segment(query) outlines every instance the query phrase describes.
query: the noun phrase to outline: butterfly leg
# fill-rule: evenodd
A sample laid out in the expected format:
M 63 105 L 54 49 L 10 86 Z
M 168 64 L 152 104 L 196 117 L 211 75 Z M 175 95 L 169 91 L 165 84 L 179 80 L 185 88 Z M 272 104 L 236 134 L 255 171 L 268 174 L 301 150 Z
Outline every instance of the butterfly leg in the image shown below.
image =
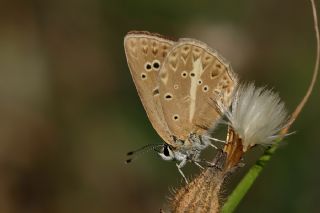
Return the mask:
M 199 168 L 204 169 L 204 167 L 203 167 L 196 161 L 194 161 L 194 164 L 198 166 Z
M 208 144 L 215 149 L 218 149 L 218 147 L 212 144 L 212 143 Z
M 181 169 L 186 163 L 188 161 L 186 159 L 182 160 L 179 164 L 177 163 L 176 165 L 180 174 L 181 174 L 187 184 L 188 184 L 188 181 Z
M 224 140 L 222 140 L 208 136 L 209 135 L 204 135 L 203 137 L 202 135 L 202 140 L 206 142 L 205 143 L 214 148 L 214 149 L 218 149 L 218 147 L 214 145 L 211 141 L 219 142 L 224 144 L 227 142 Z
M 200 152 L 198 151 L 199 152 L 195 152 L 193 158 L 190 160 L 201 169 L 204 169 L 204 167 L 199 163 L 203 161 L 200 159 Z
M 217 142 L 224 143 L 225 145 L 226 141 L 224 140 L 222 140 L 212 137 L 209 136 L 207 135 L 202 136 L 210 140 Z

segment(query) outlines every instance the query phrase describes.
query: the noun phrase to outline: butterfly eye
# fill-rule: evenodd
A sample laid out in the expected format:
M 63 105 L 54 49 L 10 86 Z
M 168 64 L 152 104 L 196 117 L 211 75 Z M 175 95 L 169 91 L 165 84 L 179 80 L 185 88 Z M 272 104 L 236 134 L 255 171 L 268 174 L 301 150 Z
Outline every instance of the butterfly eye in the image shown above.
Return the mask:
M 193 72 L 191 72 L 190 75 L 191 77 L 195 77 L 195 73 Z
M 163 159 L 169 161 L 169 160 L 173 160 L 175 157 L 173 152 L 169 146 L 165 144 L 162 149 L 159 153 L 159 154 L 162 158 Z
M 170 155 L 169 151 L 168 146 L 165 146 L 163 152 L 163 154 L 167 157 L 171 156 Z
M 154 60 L 153 62 L 153 66 L 154 70 L 159 70 L 160 68 L 160 62 L 158 60 Z
M 198 81 L 198 85 L 201 85 L 202 84 L 202 80 L 200 78 Z
M 152 65 L 148 62 L 146 63 L 145 64 L 145 70 L 147 71 L 151 71 L 152 69 Z

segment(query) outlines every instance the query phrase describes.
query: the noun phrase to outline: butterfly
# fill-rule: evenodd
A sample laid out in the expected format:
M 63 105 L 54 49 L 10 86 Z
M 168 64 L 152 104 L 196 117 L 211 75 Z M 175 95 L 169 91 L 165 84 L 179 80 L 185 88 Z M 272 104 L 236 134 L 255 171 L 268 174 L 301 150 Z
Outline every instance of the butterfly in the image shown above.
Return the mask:
M 216 106 L 216 100 L 219 99 L 224 105 L 229 106 L 231 101 L 232 95 L 234 90 L 237 85 L 237 78 L 230 65 L 214 50 L 209 47 L 204 43 L 193 39 L 180 39 L 176 41 L 167 38 L 161 35 L 144 31 L 131 31 L 124 37 L 124 47 L 128 65 L 136 88 L 148 117 L 153 127 L 165 143 L 159 146 L 147 146 L 142 148 L 150 147 L 158 152 L 161 157 L 165 160 L 174 160 L 178 161 L 177 166 L 180 173 L 186 179 L 181 169 L 189 160 L 201 167 L 199 158 L 201 151 L 210 145 L 212 145 L 208 133 L 218 122 L 221 117 L 221 113 Z M 135 152 L 130 152 L 129 156 Z

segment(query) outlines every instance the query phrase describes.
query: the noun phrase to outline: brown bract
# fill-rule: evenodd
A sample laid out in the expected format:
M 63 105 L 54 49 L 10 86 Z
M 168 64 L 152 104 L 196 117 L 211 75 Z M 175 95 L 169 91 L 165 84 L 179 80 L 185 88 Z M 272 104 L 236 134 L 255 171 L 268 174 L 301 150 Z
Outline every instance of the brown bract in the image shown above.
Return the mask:
M 241 160 L 244 153 L 242 144 L 241 140 L 231 127 L 229 127 L 228 132 L 227 138 L 227 142 L 224 147 L 223 151 L 219 150 L 214 159 L 211 166 L 208 167 L 204 170 L 195 178 L 191 182 L 185 186 L 176 191 L 174 196 L 171 199 L 169 205 L 169 212 L 173 212 L 206 213 L 214 213 L 219 212 L 221 204 L 221 198 L 220 194 L 222 185 L 227 176 L 235 170 L 238 166 Z
M 218 212 L 220 205 L 220 189 L 226 175 L 223 169 L 225 165 L 226 158 L 226 154 L 220 150 L 212 163 L 212 166 L 207 167 L 203 172 L 187 185 L 177 190 L 175 194 L 171 199 L 168 212 L 174 212 L 178 213 L 182 212 L 213 213 Z

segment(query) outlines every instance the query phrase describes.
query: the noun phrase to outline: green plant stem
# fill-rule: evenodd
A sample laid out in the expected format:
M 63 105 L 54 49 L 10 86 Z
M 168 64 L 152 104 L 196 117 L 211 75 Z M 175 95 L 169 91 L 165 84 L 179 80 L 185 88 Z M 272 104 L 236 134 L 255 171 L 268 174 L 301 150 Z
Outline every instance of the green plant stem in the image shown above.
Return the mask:
M 221 212 L 224 213 L 229 213 L 233 212 L 251 187 L 254 182 L 261 172 L 266 164 L 270 161 L 271 157 L 275 152 L 278 146 L 278 142 L 271 147 L 264 152 L 264 153 L 255 164 L 247 173 L 242 179 L 229 197 L 227 201 L 222 208 Z

